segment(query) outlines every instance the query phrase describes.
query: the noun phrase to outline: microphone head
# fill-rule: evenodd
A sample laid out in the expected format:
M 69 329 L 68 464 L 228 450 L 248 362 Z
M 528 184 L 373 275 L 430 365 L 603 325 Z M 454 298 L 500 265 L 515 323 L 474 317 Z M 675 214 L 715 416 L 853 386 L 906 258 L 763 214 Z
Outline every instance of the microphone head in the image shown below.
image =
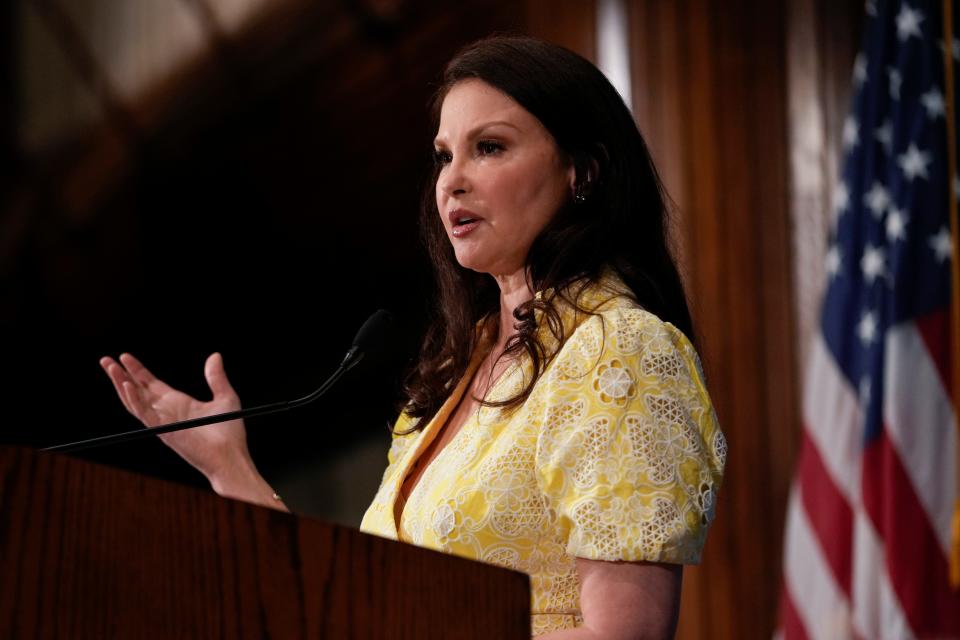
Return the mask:
M 381 309 L 370 316 L 361 327 L 353 340 L 351 351 L 371 354 L 384 351 L 394 328 L 394 316 L 388 311 Z

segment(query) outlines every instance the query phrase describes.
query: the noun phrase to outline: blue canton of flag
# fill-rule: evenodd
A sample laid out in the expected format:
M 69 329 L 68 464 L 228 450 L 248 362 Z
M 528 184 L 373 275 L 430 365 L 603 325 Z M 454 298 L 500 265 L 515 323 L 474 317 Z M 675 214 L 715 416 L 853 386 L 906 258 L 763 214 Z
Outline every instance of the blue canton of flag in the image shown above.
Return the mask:
M 843 127 L 844 163 L 842 180 L 835 197 L 835 232 L 826 261 L 830 279 L 824 303 L 822 330 L 846 377 L 859 392 L 866 411 L 865 438 L 877 437 L 882 427 L 882 378 L 885 334 L 889 327 L 949 306 L 951 233 L 948 225 L 947 140 L 940 2 L 868 3 L 873 14 L 864 51 L 857 57 L 854 70 L 854 106 Z
M 867 2 L 863 48 L 853 67 L 853 107 L 843 126 L 844 164 L 834 200 L 835 222 L 826 259 L 827 282 L 820 330 L 812 341 L 803 405 L 804 429 L 785 529 L 781 630 L 784 640 L 815 638 L 960 638 L 960 592 L 949 587 L 948 568 L 958 451 L 956 413 L 951 401 L 949 356 L 952 241 L 949 222 L 950 186 L 958 180 L 948 174 L 945 54 L 960 69 L 960 40 L 944 43 L 940 0 L 877 1 Z

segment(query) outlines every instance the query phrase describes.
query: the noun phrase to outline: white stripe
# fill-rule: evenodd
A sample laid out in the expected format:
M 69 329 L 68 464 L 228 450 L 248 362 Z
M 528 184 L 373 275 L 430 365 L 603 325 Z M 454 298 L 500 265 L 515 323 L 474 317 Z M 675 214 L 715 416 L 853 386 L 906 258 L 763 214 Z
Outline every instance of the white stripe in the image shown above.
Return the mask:
M 853 624 L 862 638 L 908 640 L 915 637 L 909 626 L 891 585 L 883 550 L 876 532 L 862 508 L 857 508 L 854 519 L 853 582 L 852 586 L 853 608 Z
M 812 348 L 808 363 L 807 376 L 804 393 L 803 416 L 807 432 L 816 445 L 824 464 L 838 488 L 852 506 L 859 502 L 863 444 L 862 437 L 863 416 L 856 395 L 837 365 L 822 336 L 819 332 L 812 341 Z
M 632 110 L 632 90 L 630 66 L 629 25 L 625 0 L 599 0 L 596 5 L 597 61 L 600 69 L 619 93 L 628 109 Z
M 788 506 L 784 550 L 784 579 L 797 615 L 802 621 L 809 637 L 814 640 L 850 637 L 851 630 L 849 604 L 843 592 L 837 584 L 829 568 L 802 506 L 799 484 L 795 482 Z
M 883 414 L 889 437 L 895 446 L 940 542 L 945 558 L 949 552 L 951 541 L 951 521 L 956 495 L 955 491 L 957 439 L 954 414 L 949 396 L 941 381 L 936 365 L 930 357 L 925 344 L 914 323 L 910 322 L 892 328 L 887 332 Z

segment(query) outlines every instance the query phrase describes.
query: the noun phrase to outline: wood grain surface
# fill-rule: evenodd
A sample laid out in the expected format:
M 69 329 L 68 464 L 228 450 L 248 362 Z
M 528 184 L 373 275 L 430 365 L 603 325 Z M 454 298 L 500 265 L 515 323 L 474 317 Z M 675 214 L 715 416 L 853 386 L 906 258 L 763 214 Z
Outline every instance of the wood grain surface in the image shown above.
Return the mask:
M 529 581 L 526 575 L 366 535 L 354 530 L 221 498 L 206 492 L 64 457 L 5 447 L 0 450 L 0 638 L 529 638 Z
M 678 638 L 770 638 L 777 625 L 784 515 L 800 432 L 800 365 L 821 292 L 825 217 L 843 117 L 863 2 L 733 0 L 729 2 L 629 0 L 634 112 L 667 188 L 675 203 L 674 230 L 712 397 L 729 444 L 728 464 L 701 566 L 686 569 Z

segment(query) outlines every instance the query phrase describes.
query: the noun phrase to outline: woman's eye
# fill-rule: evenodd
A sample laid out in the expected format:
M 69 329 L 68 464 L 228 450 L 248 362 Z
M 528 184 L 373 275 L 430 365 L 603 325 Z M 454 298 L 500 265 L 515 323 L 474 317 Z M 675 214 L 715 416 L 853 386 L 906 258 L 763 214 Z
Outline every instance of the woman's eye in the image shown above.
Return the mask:
M 434 163 L 439 166 L 449 164 L 452 160 L 452 155 L 448 151 L 440 150 L 435 150 L 433 154 L 434 158 Z
M 481 141 L 477 143 L 477 150 L 483 155 L 493 155 L 503 150 L 503 146 L 500 143 L 491 141 Z

